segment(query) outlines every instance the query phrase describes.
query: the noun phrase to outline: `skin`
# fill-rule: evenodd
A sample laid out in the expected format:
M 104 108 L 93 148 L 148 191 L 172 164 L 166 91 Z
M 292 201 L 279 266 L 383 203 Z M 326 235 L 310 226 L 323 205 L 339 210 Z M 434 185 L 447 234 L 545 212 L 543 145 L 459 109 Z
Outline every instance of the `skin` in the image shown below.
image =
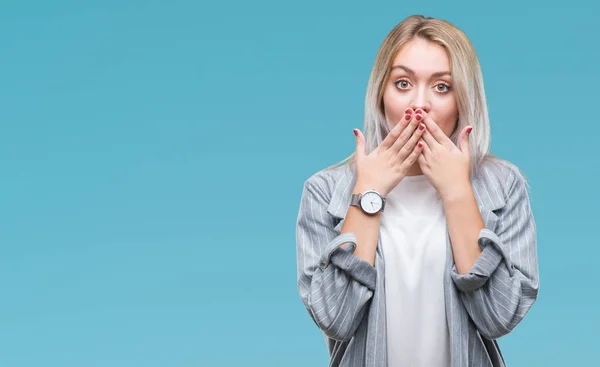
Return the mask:
M 444 48 L 436 44 L 417 37 L 405 45 L 396 56 L 393 61 L 391 71 L 383 93 L 384 112 L 389 128 L 393 128 L 404 116 L 407 109 L 414 111 L 421 110 L 427 113 L 432 120 L 438 125 L 447 136 L 451 135 L 456 127 L 458 116 L 457 102 L 452 86 L 450 61 Z M 409 171 L 408 175 L 418 175 L 423 174 L 419 165 L 415 164 Z M 448 73 L 438 76 L 433 74 L 446 71 Z
M 470 154 L 468 141 L 472 126 L 467 126 L 459 135 L 459 146 L 455 145 L 449 138 L 457 127 L 458 111 L 456 97 L 452 88 L 452 78 L 449 58 L 444 48 L 429 41 L 418 38 L 406 44 L 398 53 L 392 63 L 390 75 L 384 88 L 383 100 L 385 117 L 390 129 L 396 127 L 395 132 L 406 129 L 408 122 L 416 120 L 426 126 L 419 138 L 418 160 L 407 170 L 406 176 L 424 174 L 438 192 L 443 202 L 454 259 L 458 274 L 467 274 L 482 252 L 478 244 L 478 236 L 484 225 L 470 181 Z M 373 265 L 379 226 L 380 214 L 368 217 L 355 207 L 351 207 L 348 213 L 346 223 L 342 232 L 352 231 L 357 232 L 357 248 L 355 255 L 361 257 Z M 375 165 L 384 160 L 378 157 L 379 152 L 366 156 L 361 153 L 364 149 L 364 136 L 360 132 L 357 136 L 357 163 Z M 372 184 L 357 182 L 354 192 L 361 192 Z

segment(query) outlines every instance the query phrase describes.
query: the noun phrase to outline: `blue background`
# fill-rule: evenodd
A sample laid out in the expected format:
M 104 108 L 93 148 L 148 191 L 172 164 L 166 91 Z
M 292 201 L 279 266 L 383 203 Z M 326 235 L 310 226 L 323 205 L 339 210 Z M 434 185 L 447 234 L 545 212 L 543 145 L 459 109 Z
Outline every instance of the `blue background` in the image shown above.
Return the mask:
M 598 103 L 600 92 L 597 11 L 580 1 L 492 3 L 468 2 L 329 1 L 278 2 L 116 1 L 3 1 L 0 10 L 0 366 L 325 366 L 329 362 L 324 340 L 302 305 L 296 287 L 295 224 L 303 182 L 315 172 L 348 156 L 354 149 L 353 127 L 362 127 L 365 88 L 376 52 L 387 33 L 404 18 L 415 13 L 446 19 L 463 29 L 474 43 L 483 68 L 493 133 L 492 152 L 521 166 L 531 184 L 531 198 L 538 229 L 541 287 L 538 302 L 514 332 L 499 340 L 509 366 L 580 366 L 597 359 L 598 306 L 597 243 L 599 153 Z

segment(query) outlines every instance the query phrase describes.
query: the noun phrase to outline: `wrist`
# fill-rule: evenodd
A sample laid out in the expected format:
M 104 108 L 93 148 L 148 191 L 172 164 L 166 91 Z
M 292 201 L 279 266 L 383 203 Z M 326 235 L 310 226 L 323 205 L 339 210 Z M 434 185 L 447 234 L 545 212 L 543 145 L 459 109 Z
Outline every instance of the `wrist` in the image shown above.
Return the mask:
M 356 194 L 363 193 L 369 190 L 373 190 L 377 192 L 384 198 L 387 196 L 387 192 L 380 187 L 374 185 L 357 182 L 354 187 L 352 191 L 352 194 Z
M 453 203 L 462 201 L 468 199 L 474 195 L 470 182 L 465 183 L 453 185 L 453 187 L 443 192 L 440 192 L 440 197 L 444 203 Z

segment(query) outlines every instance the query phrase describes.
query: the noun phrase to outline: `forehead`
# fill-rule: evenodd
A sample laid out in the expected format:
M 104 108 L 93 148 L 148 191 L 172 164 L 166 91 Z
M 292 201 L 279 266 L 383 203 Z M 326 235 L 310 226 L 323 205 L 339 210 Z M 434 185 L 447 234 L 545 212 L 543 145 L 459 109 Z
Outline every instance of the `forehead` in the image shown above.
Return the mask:
M 445 48 L 437 44 L 420 38 L 417 38 L 410 41 L 401 48 L 394 58 L 391 66 L 402 65 L 414 70 L 418 75 L 422 74 L 426 75 L 442 71 L 450 71 L 450 61 Z

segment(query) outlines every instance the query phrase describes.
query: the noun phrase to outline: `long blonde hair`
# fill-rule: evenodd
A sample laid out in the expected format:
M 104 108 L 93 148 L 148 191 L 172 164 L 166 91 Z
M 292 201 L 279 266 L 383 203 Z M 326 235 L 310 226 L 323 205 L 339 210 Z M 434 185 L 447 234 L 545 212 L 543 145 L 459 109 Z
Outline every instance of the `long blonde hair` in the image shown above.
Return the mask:
M 366 140 L 366 154 L 372 152 L 383 140 L 389 132 L 389 128 L 385 118 L 383 106 L 383 94 L 395 56 L 406 43 L 418 37 L 442 46 L 446 51 L 450 59 L 453 84 L 453 88 L 456 94 L 458 113 L 458 121 L 455 129 L 450 138 L 456 145 L 458 136 L 464 127 L 470 125 L 474 127 L 469 137 L 472 167 L 471 172 L 475 172 L 485 159 L 491 159 L 507 164 L 489 153 L 491 137 L 490 126 L 482 73 L 477 55 L 472 44 L 466 35 L 459 29 L 448 21 L 418 15 L 414 15 L 407 18 L 397 25 L 385 38 L 377 54 L 368 83 L 365 101 L 364 128 L 363 132 Z M 330 168 L 354 162 L 355 152 L 353 154 Z

